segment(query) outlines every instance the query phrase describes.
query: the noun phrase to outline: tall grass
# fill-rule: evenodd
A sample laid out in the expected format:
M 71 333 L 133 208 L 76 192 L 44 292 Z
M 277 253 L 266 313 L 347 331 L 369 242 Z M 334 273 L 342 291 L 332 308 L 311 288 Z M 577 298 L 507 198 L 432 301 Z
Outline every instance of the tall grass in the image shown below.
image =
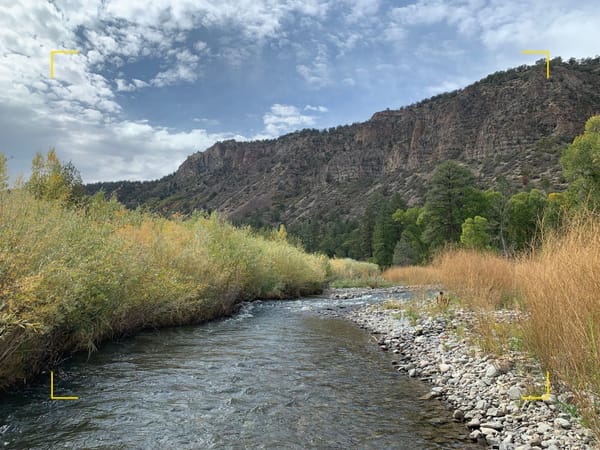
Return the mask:
M 100 341 L 144 328 L 199 322 L 231 313 L 239 300 L 259 298 L 277 298 L 319 292 L 330 268 L 327 258 L 307 254 L 281 240 L 267 240 L 256 236 L 248 229 L 235 228 L 216 217 L 197 217 L 192 220 L 169 220 L 138 212 L 127 211 L 114 202 L 93 202 L 87 211 L 65 209 L 55 202 L 36 200 L 23 191 L 0 192 L 0 388 L 25 380 L 58 361 L 68 352 L 94 349 Z
M 396 283 L 410 285 L 421 285 L 438 284 L 442 282 L 436 269 L 430 266 L 403 266 L 401 267 L 393 267 L 386 270 L 382 275 L 385 280 Z
M 506 259 L 496 255 L 465 250 L 451 250 L 440 255 L 429 267 L 391 268 L 383 274 L 387 279 L 409 283 L 441 283 L 445 289 L 459 296 L 463 301 L 463 305 L 481 312 L 475 326 L 476 339 L 489 351 L 502 352 L 515 346 L 537 356 L 555 380 L 559 379 L 579 396 L 579 404 L 586 419 L 596 433 L 600 435 L 600 219 L 597 214 L 586 212 L 572 219 L 561 230 L 543 235 L 541 249 L 517 259 Z M 529 320 L 511 325 L 494 323 L 485 311 L 500 308 L 522 309 L 529 314 Z
M 555 233 L 546 236 L 542 249 L 530 259 L 522 262 L 517 268 L 518 283 L 527 301 L 527 308 L 531 315 L 531 321 L 527 329 L 530 344 L 551 372 L 570 384 L 576 393 L 591 392 L 600 396 L 600 218 L 589 213 L 575 217 L 561 234 Z M 589 420 L 593 421 L 596 429 L 600 431 L 596 407 L 588 396 L 581 396 Z
M 474 250 L 454 249 L 442 253 L 436 257 L 430 266 L 422 267 L 415 266 L 390 268 L 383 275 L 387 280 L 409 284 L 441 284 L 446 289 L 457 295 L 471 307 L 484 308 L 497 308 L 512 304 L 518 296 L 516 288 L 514 262 L 508 260 L 492 253 L 480 253 Z

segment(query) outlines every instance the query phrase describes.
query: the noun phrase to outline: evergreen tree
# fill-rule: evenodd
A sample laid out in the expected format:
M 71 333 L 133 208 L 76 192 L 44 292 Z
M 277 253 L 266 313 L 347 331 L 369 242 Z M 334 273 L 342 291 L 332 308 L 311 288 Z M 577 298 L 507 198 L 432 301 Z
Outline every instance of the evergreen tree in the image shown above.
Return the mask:
M 426 226 L 423 236 L 424 241 L 434 248 L 441 246 L 446 242 L 458 242 L 462 231 L 461 227 L 464 220 L 477 214 L 482 204 L 480 191 L 476 189 L 474 177 L 470 170 L 452 161 L 446 161 L 438 166 L 433 175 L 428 193 L 424 211 L 424 219 Z
M 373 256 L 373 235 L 376 217 L 378 212 L 385 200 L 384 199 L 382 193 L 376 193 L 371 198 L 366 208 L 359 230 L 359 235 L 361 244 L 360 259 L 367 260 Z
M 392 264 L 395 245 L 400 236 L 400 223 L 394 221 L 393 216 L 394 212 L 407 206 L 399 194 L 395 194 L 387 201 L 384 200 L 377 213 L 373 231 L 373 260 L 381 267 L 388 267 Z

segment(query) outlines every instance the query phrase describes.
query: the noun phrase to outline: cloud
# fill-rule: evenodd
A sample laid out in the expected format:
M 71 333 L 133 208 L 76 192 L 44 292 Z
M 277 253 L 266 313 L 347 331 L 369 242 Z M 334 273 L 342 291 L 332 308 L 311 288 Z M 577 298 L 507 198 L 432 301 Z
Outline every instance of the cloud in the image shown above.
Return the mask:
M 315 124 L 315 118 L 312 116 L 302 114 L 297 107 L 289 105 L 275 104 L 271 106 L 270 111 L 263 115 L 263 122 L 265 126 L 265 132 L 267 136 L 276 137 L 288 132 L 301 128 L 309 127 Z
M 122 92 L 129 92 L 149 86 L 149 84 L 141 80 L 133 78 L 130 83 L 125 80 L 120 78 L 115 80 L 117 91 Z
M 159 87 L 167 86 L 180 83 L 181 82 L 194 82 L 199 76 L 198 68 L 199 56 L 186 49 L 179 49 L 170 52 L 174 62 L 167 70 L 160 72 L 152 79 L 150 83 Z
M 472 80 L 463 77 L 458 79 L 452 80 L 445 80 L 439 84 L 425 87 L 424 91 L 431 96 L 446 92 L 450 92 L 464 87 L 469 84 Z
M 220 121 L 215 119 L 203 118 L 194 118 L 193 121 L 198 123 L 202 123 L 207 126 L 216 126 L 221 125 Z
M 312 61 L 307 64 L 300 64 L 296 67 L 298 72 L 307 83 L 309 85 L 316 88 L 321 88 L 327 86 L 332 82 L 331 77 L 331 71 L 329 63 L 327 47 L 323 44 L 318 45 L 317 53 Z
M 318 106 L 306 105 L 304 108 L 304 110 L 309 111 L 314 111 L 324 113 L 329 111 L 329 109 L 327 107 L 323 106 Z
M 354 0 L 349 2 L 350 8 L 350 13 L 345 18 L 348 23 L 355 24 L 367 21 L 374 19 L 378 19 L 377 14 L 379 11 L 381 4 L 380 0 Z

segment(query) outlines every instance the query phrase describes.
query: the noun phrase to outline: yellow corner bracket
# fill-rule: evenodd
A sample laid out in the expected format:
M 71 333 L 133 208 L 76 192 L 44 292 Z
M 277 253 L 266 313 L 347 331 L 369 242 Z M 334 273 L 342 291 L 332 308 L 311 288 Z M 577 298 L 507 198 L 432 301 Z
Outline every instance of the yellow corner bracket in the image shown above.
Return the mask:
M 546 381 L 545 385 L 546 389 L 546 393 L 544 395 L 540 396 L 522 396 L 521 399 L 525 401 L 544 401 L 549 400 L 550 396 L 550 392 L 551 388 L 549 371 L 547 371 L 546 374 Z
M 54 50 L 50 51 L 50 78 L 53 79 L 54 77 L 54 56 L 57 54 L 77 54 L 80 52 L 77 50 Z
M 54 393 L 54 373 L 55 372 L 51 371 L 51 379 L 50 394 L 50 398 L 53 400 L 78 400 L 78 396 L 55 396 Z
M 546 78 L 549 79 L 550 75 L 550 54 L 549 50 L 523 50 L 522 53 L 525 54 L 542 54 L 546 56 Z

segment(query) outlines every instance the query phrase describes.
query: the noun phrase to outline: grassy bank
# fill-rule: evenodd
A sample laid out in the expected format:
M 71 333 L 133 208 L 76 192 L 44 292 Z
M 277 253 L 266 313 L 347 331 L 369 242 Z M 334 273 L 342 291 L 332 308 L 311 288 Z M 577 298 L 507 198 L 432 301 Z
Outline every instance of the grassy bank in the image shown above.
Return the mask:
M 463 250 L 449 251 L 439 256 L 429 267 L 392 268 L 383 274 L 390 281 L 419 284 L 426 283 L 438 283 L 458 298 L 461 306 L 480 311 L 503 308 L 522 309 L 531 317 L 524 323 L 509 325 L 490 323 L 483 314 L 477 331 L 483 343 L 489 343 L 489 348 L 500 352 L 517 336 L 523 349 L 539 358 L 555 380 L 559 379 L 580 397 L 578 405 L 589 424 L 600 434 L 600 424 L 598 420 L 598 398 L 600 389 L 600 219 L 591 213 L 572 220 L 562 231 L 545 235 L 541 249 L 519 259 L 509 260 L 496 255 Z
M 330 286 L 336 288 L 367 287 L 376 287 L 388 284 L 382 277 L 379 267 L 373 263 L 358 261 L 348 258 L 334 258 L 330 260 L 331 275 L 330 280 Z
M 307 254 L 281 240 L 268 240 L 255 236 L 249 229 L 237 229 L 213 216 L 184 220 L 168 220 L 138 212 L 127 211 L 117 203 L 94 199 L 86 208 L 65 209 L 57 202 L 37 200 L 22 190 L 0 193 L 0 388 L 24 381 L 59 361 L 66 353 L 82 350 L 92 351 L 99 342 L 141 329 L 205 321 L 230 313 L 238 301 L 259 298 L 278 298 L 313 293 L 320 290 L 330 270 L 327 258 Z

